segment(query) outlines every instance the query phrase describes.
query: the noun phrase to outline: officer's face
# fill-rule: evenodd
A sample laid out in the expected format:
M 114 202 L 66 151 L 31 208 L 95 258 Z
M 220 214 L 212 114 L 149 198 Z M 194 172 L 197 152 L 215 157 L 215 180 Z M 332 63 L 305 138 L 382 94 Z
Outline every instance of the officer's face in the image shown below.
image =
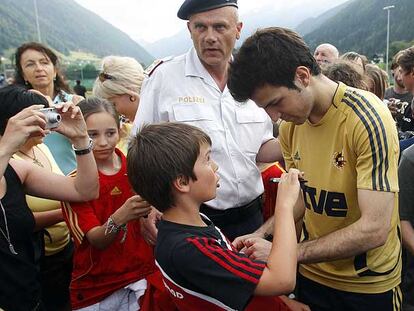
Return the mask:
M 228 6 L 226 7 L 220 8 L 192 15 L 188 23 L 188 28 L 191 34 L 194 46 L 201 61 L 207 69 L 221 67 L 226 68 L 236 41 L 239 37 L 242 26 L 242 23 L 238 22 L 237 9 L 233 7 Z

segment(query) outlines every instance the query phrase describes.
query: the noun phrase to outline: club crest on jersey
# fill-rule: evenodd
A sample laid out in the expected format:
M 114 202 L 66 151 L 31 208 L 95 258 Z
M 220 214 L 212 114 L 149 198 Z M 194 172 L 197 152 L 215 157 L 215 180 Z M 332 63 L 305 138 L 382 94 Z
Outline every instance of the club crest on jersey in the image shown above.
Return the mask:
M 301 158 L 298 151 L 297 150 L 293 157 L 294 160 L 299 161 L 301 160 Z
M 343 152 L 335 152 L 333 158 L 333 164 L 336 168 L 341 169 L 345 166 L 346 162 L 347 162 L 344 157 Z

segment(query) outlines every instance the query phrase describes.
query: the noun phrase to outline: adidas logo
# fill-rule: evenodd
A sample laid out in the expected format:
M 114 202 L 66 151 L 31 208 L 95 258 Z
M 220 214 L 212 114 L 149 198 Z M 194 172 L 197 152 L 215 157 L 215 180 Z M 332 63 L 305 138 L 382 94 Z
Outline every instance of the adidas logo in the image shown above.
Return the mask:
M 298 161 L 302 159 L 300 157 L 298 151 L 296 151 L 296 153 L 294 155 L 293 159 Z
M 115 186 L 111 191 L 110 194 L 113 195 L 118 195 L 122 194 L 122 193 L 119 188 Z

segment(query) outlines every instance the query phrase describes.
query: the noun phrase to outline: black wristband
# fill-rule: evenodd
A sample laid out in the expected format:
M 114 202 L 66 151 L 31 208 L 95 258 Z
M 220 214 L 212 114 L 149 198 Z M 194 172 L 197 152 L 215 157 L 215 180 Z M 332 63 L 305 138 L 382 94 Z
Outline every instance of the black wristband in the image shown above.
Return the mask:
M 89 139 L 89 143 L 87 147 L 88 148 L 82 149 L 76 149 L 72 143 L 72 148 L 74 151 L 76 155 L 83 155 L 87 154 L 91 152 L 93 148 L 93 141 L 90 137 Z

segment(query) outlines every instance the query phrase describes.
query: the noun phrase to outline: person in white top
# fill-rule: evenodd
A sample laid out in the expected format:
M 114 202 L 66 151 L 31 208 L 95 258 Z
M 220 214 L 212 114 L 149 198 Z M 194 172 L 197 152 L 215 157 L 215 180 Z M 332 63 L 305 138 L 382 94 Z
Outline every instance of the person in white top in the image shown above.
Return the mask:
M 137 132 L 143 124 L 170 121 L 184 122 L 202 128 L 212 139 L 212 157 L 219 166 L 220 184 L 216 199 L 207 202 L 201 209 L 230 239 L 257 229 L 262 222 L 261 205 L 260 197 L 263 192 L 263 184 L 256 162 L 273 162 L 282 158 L 278 141 L 272 136 L 272 123 L 264 110 L 257 107 L 252 101 L 242 102 L 235 101 L 227 89 L 227 70 L 236 40 L 239 39 L 242 23 L 238 21 L 237 1 L 216 0 L 212 1 L 185 0 L 178 13 L 178 17 L 188 21 L 187 25 L 194 45 L 186 54 L 155 63 L 146 71 L 147 77 L 144 81 L 141 94 L 141 100 L 134 123 L 133 134 Z M 143 234 L 151 243 L 155 242 L 156 234 L 154 217 L 149 217 L 144 225 Z

